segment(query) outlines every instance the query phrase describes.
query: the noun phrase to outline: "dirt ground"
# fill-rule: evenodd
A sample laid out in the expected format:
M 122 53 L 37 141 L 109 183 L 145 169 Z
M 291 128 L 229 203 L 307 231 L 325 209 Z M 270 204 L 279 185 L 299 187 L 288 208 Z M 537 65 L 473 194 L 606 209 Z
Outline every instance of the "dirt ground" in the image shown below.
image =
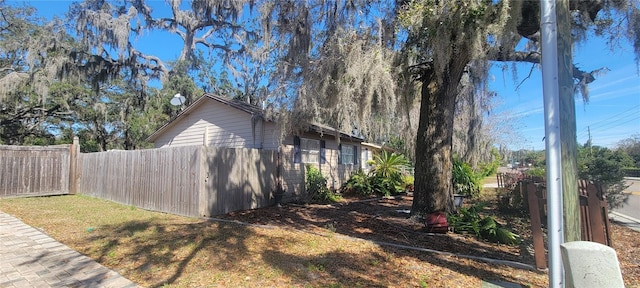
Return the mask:
M 469 256 L 512 261 L 535 267 L 531 242 L 529 220 L 512 213 L 501 213 L 488 204 L 486 213 L 493 215 L 504 225 L 522 237 L 522 244 L 515 246 L 492 243 L 476 239 L 471 235 L 463 235 L 454 233 L 440 234 L 428 233 L 423 223 L 416 222 L 409 218 L 409 212 L 413 198 L 409 195 L 395 197 L 368 199 L 345 198 L 342 202 L 330 204 L 293 204 L 231 213 L 217 218 L 239 221 L 254 224 L 293 228 L 320 234 L 333 233 L 374 241 L 384 244 L 394 244 L 440 251 Z M 611 229 L 613 248 L 617 251 L 624 279 L 628 287 L 640 287 L 640 233 L 613 223 Z
M 408 212 L 411 208 L 412 196 L 398 196 L 394 197 L 362 200 L 358 199 L 346 199 L 342 202 L 331 204 L 292 204 L 230 213 L 216 218 L 241 221 L 246 223 L 287 227 L 320 233 L 332 232 L 357 238 L 422 248 L 467 255 L 514 261 L 530 264 L 534 264 L 532 256 L 521 252 L 520 247 L 494 244 L 476 240 L 472 236 L 450 233 L 446 234 L 428 233 L 424 224 L 410 220 Z

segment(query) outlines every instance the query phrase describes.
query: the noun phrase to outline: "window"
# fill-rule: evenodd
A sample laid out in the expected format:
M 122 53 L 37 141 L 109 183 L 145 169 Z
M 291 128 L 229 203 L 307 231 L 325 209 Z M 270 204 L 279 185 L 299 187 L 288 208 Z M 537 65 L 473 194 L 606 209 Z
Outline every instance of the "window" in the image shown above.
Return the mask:
M 342 145 L 341 143 L 340 148 L 340 164 L 358 164 L 358 159 L 357 146 L 351 145 Z
M 322 164 L 325 163 L 325 141 L 312 139 L 302 138 L 296 136 L 294 139 L 294 163 L 318 163 Z
M 311 139 L 301 138 L 300 148 L 301 150 L 301 157 L 302 163 L 319 163 L 320 149 L 320 141 Z
M 363 160 L 363 168 L 367 170 L 371 169 L 370 168 L 369 162 L 368 162 L 370 154 L 370 152 L 368 148 L 364 148 L 366 149 L 362 152 L 364 153 L 362 160 Z

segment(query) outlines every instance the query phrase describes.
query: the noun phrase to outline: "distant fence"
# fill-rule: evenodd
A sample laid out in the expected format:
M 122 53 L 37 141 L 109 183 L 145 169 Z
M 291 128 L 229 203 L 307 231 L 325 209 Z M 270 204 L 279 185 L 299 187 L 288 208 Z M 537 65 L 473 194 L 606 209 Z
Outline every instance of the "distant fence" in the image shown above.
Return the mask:
M 640 177 L 640 168 L 623 168 L 623 172 L 625 175 L 625 177 Z
M 70 193 L 70 174 L 74 172 L 74 167 L 72 159 L 76 155 L 73 149 L 74 145 L 41 146 L 39 147 L 12 146 L 0 145 L 0 197 L 42 196 L 47 195 L 58 195 Z

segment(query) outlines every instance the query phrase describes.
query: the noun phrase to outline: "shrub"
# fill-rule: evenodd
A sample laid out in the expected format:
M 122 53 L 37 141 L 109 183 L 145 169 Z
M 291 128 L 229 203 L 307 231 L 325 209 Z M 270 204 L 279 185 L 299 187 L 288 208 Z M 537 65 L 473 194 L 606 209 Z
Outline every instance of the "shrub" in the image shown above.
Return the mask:
M 625 185 L 624 178 L 623 168 L 632 165 L 632 161 L 628 155 L 619 151 L 613 151 L 605 147 L 591 146 L 586 145 L 578 148 L 578 169 L 579 175 L 582 179 L 586 179 L 601 184 L 606 193 L 605 194 L 608 203 L 609 209 L 617 208 L 623 205 L 627 201 L 628 195 L 622 192 L 627 186 Z
M 512 186 L 502 191 L 498 195 L 498 210 L 507 213 L 514 213 L 520 215 L 527 215 L 529 209 L 527 196 L 526 191 L 521 192 L 521 185 L 525 185 L 525 182 L 520 181 Z M 527 189 L 522 188 L 523 191 Z
M 467 208 L 460 208 L 457 214 L 449 214 L 447 217 L 450 227 L 452 227 L 455 233 L 470 233 L 478 238 L 497 243 L 501 243 L 510 245 L 514 245 L 520 243 L 520 237 L 516 234 L 503 227 L 502 225 L 498 223 L 494 217 L 490 216 L 483 217 L 480 212 L 484 207 L 486 203 L 478 203 Z
M 373 189 L 370 182 L 368 175 L 364 173 L 363 169 L 358 169 L 356 172 L 352 173 L 349 179 L 345 182 L 341 188 L 341 193 L 346 194 L 350 194 L 367 196 L 373 194 Z
M 538 177 L 545 178 L 546 176 L 546 169 L 542 167 L 534 167 L 525 171 L 525 175 L 531 177 Z
M 621 151 L 613 151 L 607 148 L 585 144 L 586 145 L 578 147 L 577 164 L 579 178 L 589 180 L 601 185 L 605 192 L 605 196 L 610 210 L 619 207 L 625 202 L 629 195 L 622 193 L 626 186 L 624 180 L 624 168 L 633 163 L 629 156 Z M 546 175 L 546 169 L 539 167 L 534 167 L 526 171 L 526 176 L 544 178 Z
M 404 191 L 402 184 L 402 178 L 388 178 L 373 174 L 369 179 L 372 189 L 379 194 L 386 196 L 395 195 L 400 193 Z
M 482 185 L 481 184 L 482 177 L 479 173 L 474 172 L 471 166 L 461 160 L 457 157 L 454 157 L 453 164 L 453 181 L 454 189 L 455 193 L 467 196 L 472 198 L 477 197 L 480 193 Z
M 322 174 L 319 169 L 311 165 L 306 165 L 305 183 L 305 187 L 309 200 L 314 201 L 324 202 L 329 201 L 336 201 L 337 199 L 336 195 L 327 187 L 327 180 Z
M 498 150 L 494 147 L 490 150 L 490 153 L 493 160 L 489 162 L 487 162 L 479 163 L 480 175 L 483 177 L 487 177 L 491 175 L 496 174 L 500 165 L 502 161 L 502 157 L 500 155 Z
M 385 149 L 382 152 L 374 155 L 373 159 L 374 161 L 372 171 L 375 175 L 386 178 L 393 178 L 402 175 L 403 169 L 409 167 L 410 163 L 408 159 L 404 155 L 395 153 L 388 153 Z
M 404 175 L 403 178 L 404 190 L 409 192 L 414 190 L 414 176 L 410 175 Z
M 373 167 L 367 176 L 361 169 L 351 175 L 350 179 L 341 187 L 341 192 L 347 194 L 353 194 L 366 196 L 376 194 L 388 196 L 398 194 L 405 191 L 413 186 L 413 177 L 409 175 L 404 175 L 403 170 L 410 165 L 407 158 L 400 154 L 390 153 L 383 151 L 379 154 L 374 155 L 374 159 L 368 163 Z
M 373 167 L 371 171 L 370 182 L 372 188 L 379 193 L 387 196 L 397 194 L 405 191 L 406 184 L 404 186 L 403 171 L 404 169 L 409 166 L 410 162 L 403 154 L 389 153 L 384 150 L 381 153 L 374 155 L 374 159 Z

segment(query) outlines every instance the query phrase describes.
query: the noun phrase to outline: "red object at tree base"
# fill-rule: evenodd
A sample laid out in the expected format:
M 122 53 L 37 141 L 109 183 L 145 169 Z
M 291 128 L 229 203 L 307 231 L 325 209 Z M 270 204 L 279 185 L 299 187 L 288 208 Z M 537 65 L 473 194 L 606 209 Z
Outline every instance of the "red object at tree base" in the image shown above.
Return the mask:
M 449 225 L 446 216 L 445 212 L 435 212 L 425 216 L 425 220 L 426 230 L 431 233 L 447 233 Z

